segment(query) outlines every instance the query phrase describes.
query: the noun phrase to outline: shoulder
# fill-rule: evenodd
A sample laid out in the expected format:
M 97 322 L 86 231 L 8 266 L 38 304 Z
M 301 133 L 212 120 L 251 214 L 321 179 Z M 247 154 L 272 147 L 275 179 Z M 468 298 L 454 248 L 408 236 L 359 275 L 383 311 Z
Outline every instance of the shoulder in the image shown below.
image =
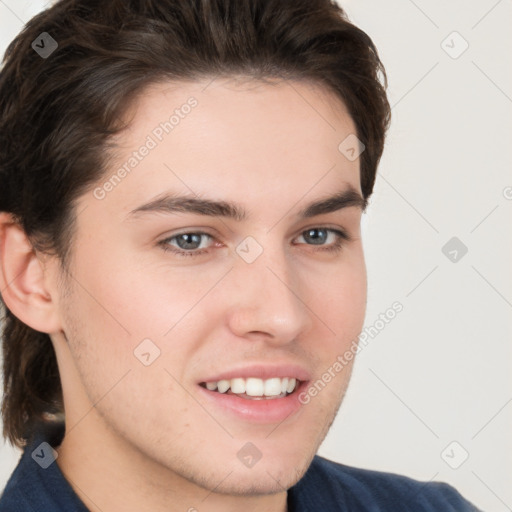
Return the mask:
M 22 463 L 23 457 L 21 457 L 17 466 L 8 481 L 4 489 L 0 493 L 0 512 L 5 512 L 32 511 L 34 510 L 26 498 L 23 491 L 27 487 L 28 480 L 25 467 Z
M 479 512 L 477 508 L 465 499 L 450 485 L 440 482 L 422 482 L 402 475 L 358 468 L 337 463 L 316 455 L 305 475 L 291 490 L 290 500 L 295 506 L 294 510 L 301 511 L 318 510 L 321 505 L 324 511 L 337 510 L 345 506 L 346 510 L 379 512 L 395 510 L 421 512 Z
M 56 462 L 56 455 L 52 447 L 57 445 L 61 435 L 57 435 L 54 428 L 45 429 L 41 428 L 24 448 L 22 455 L 5 488 L 0 494 L 0 512 L 36 512 L 40 511 L 51 512 L 63 511 L 70 512 L 88 512 L 88 510 L 75 493 L 60 470 Z

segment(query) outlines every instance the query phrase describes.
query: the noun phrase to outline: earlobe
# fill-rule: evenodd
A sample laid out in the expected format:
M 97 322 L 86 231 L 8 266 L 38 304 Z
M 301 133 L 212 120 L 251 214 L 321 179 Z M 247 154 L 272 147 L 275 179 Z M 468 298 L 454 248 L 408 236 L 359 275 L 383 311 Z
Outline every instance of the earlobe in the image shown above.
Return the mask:
M 56 332 L 61 329 L 57 306 L 48 289 L 45 277 L 44 266 L 22 228 L 7 212 L 0 212 L 0 289 L 3 301 L 11 312 L 25 324 L 40 332 Z

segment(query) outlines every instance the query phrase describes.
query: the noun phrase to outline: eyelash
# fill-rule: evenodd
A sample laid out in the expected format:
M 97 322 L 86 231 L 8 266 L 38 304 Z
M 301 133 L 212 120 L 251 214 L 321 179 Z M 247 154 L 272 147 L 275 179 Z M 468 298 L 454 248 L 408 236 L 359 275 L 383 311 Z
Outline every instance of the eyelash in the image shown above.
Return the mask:
M 214 237 L 208 233 L 202 232 L 189 231 L 176 234 L 161 241 L 158 244 L 164 252 L 170 252 L 180 257 L 197 257 L 209 252 L 209 249 L 196 250 L 192 249 L 188 251 L 177 249 L 170 245 L 169 242 L 183 235 L 205 235 L 208 237 L 213 239 Z M 311 230 L 325 231 L 333 233 L 337 236 L 337 240 L 333 244 L 326 246 L 319 246 L 318 251 L 323 251 L 335 254 L 341 251 L 346 242 L 353 240 L 345 231 L 324 227 L 312 227 L 300 233 L 301 236 Z M 315 244 L 306 244 L 310 246 Z

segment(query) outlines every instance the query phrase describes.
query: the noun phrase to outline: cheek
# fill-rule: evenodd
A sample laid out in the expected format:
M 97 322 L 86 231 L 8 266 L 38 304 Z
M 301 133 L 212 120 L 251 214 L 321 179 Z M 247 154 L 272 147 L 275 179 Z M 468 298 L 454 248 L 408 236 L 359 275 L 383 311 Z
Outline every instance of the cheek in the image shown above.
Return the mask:
M 65 328 L 81 383 L 91 403 L 96 404 L 97 411 L 120 431 L 130 436 L 135 431 L 152 431 L 157 420 L 168 414 L 168 418 L 187 415 L 186 404 L 186 395 L 179 383 L 184 381 L 184 374 L 191 347 L 179 341 L 185 337 L 182 330 L 185 322 L 179 323 L 187 308 L 178 291 L 171 287 L 160 284 L 160 290 L 167 289 L 167 297 L 160 296 L 151 289 L 151 280 L 147 274 L 132 272 L 129 266 L 110 266 L 104 260 L 100 266 L 81 264 L 81 275 L 75 275 L 74 288 L 66 303 Z M 183 433 L 185 427 L 174 419 L 173 434 L 178 435 Z M 164 336 L 177 323 L 177 327 Z M 159 403 L 162 407 L 155 407 L 154 403 Z
M 117 254 L 112 250 L 109 255 L 99 259 L 93 256 L 89 258 L 84 254 L 76 268 L 80 268 L 80 275 L 76 278 L 82 284 L 80 308 L 84 308 L 81 314 L 91 320 L 96 330 L 108 332 L 115 335 L 111 342 L 114 346 L 128 337 L 133 341 L 154 337 L 161 337 L 173 328 L 198 302 L 211 285 L 207 275 L 202 272 L 200 277 L 193 273 L 182 268 L 171 268 L 160 265 L 149 264 L 126 255 Z
M 326 298 L 323 305 L 327 314 L 338 329 L 334 329 L 337 333 L 340 327 L 344 330 L 362 327 L 366 310 L 366 278 L 365 273 L 356 269 L 349 269 L 340 271 L 339 275 L 333 276 L 331 280 L 325 284 Z
M 315 311 L 318 315 L 336 334 L 337 343 L 345 343 L 357 337 L 362 328 L 366 311 L 367 289 L 367 280 L 366 269 L 362 250 L 357 250 L 352 253 L 337 267 L 328 272 L 316 277 Z
M 140 383 L 125 391 L 137 402 L 139 393 L 149 393 L 164 396 L 175 395 L 176 380 L 182 383 L 188 363 L 204 336 L 196 334 L 202 324 L 206 324 L 209 311 L 201 299 L 218 279 L 218 274 L 212 275 L 201 273 L 200 277 L 188 271 L 160 266 L 151 266 L 116 255 L 113 251 L 104 251 L 105 257 L 100 258 L 82 252 L 76 266 L 81 271 L 74 273 L 74 293 L 66 303 L 66 334 L 72 338 L 71 345 L 84 383 L 94 402 L 129 370 L 130 373 L 120 389 L 133 383 Z

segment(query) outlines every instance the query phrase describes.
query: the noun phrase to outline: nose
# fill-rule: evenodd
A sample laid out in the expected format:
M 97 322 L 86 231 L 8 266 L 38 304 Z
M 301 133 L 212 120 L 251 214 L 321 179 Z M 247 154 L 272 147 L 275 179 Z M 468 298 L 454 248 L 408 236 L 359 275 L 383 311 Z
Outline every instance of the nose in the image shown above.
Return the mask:
M 300 274 L 294 266 L 290 257 L 286 255 L 284 249 L 270 251 L 267 247 L 255 261 L 248 263 L 241 258 L 235 258 L 235 264 L 230 276 L 232 286 L 229 300 L 228 323 L 233 333 L 240 337 L 261 338 L 271 344 L 285 344 L 293 341 L 312 326 L 313 321 L 311 304 L 308 304 L 312 299 Z

